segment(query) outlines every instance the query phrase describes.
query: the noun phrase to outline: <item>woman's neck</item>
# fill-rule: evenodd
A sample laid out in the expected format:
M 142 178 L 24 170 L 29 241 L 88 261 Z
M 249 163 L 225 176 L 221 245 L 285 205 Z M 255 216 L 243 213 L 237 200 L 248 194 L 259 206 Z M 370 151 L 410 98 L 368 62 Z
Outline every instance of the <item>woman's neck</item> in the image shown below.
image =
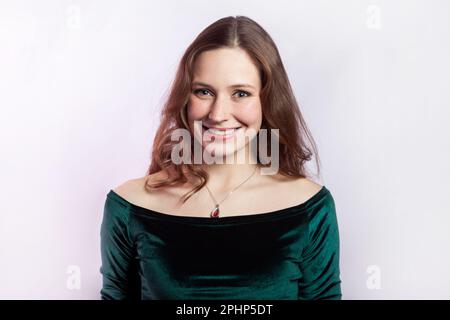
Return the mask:
M 258 164 L 215 164 L 211 165 L 205 165 L 201 167 L 207 172 L 209 177 L 207 185 L 212 190 L 214 190 L 218 193 L 228 192 L 237 186 L 251 176 L 250 180 L 251 179 L 256 179 L 259 175 Z

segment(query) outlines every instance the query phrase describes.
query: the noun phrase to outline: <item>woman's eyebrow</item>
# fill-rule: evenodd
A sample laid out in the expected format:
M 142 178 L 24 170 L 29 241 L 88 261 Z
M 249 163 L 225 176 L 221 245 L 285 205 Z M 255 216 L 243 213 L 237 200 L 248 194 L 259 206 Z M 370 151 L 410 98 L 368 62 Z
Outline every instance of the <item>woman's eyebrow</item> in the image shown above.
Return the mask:
M 254 89 L 255 89 L 255 87 L 249 84 L 245 84 L 245 83 L 243 84 L 238 84 L 230 85 L 229 88 L 244 87 L 248 87 Z M 193 82 L 192 85 L 196 85 L 208 87 L 214 89 L 212 86 L 205 83 L 196 81 L 197 82 Z

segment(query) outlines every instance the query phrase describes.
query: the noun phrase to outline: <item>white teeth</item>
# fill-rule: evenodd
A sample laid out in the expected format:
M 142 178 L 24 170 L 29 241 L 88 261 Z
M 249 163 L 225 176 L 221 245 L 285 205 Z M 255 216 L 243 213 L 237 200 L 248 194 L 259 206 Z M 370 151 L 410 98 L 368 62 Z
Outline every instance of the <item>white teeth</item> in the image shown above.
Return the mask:
M 224 135 L 229 135 L 233 134 L 236 129 L 219 130 L 214 129 L 210 128 L 208 131 L 214 134 L 221 135 L 226 136 Z

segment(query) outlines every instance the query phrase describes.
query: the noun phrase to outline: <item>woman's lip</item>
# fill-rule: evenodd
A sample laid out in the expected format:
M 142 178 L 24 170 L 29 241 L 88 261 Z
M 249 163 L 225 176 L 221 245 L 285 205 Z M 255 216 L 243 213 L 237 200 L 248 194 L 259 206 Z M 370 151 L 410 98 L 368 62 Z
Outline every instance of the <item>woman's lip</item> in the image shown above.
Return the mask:
M 214 137 L 216 139 L 227 140 L 233 138 L 236 134 L 237 131 L 243 127 L 233 128 L 234 129 L 232 133 L 232 134 L 227 135 L 223 135 L 215 134 L 209 130 L 207 129 L 210 129 L 204 126 L 202 127 L 205 129 L 206 129 L 204 133 L 206 136 Z M 228 130 L 230 130 L 229 128 Z
M 209 127 L 208 127 L 204 125 L 202 126 L 207 129 L 221 130 L 225 131 L 226 130 L 239 129 L 240 127 L 241 126 L 235 127 L 225 128 Z

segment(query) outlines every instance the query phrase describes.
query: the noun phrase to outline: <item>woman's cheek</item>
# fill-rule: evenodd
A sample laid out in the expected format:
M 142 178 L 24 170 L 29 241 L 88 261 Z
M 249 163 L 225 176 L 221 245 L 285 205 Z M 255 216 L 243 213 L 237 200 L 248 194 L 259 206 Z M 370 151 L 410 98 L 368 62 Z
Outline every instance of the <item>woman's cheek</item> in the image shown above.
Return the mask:
M 190 99 L 189 101 L 187 115 L 188 113 L 188 118 L 194 120 L 200 119 L 206 117 L 204 116 L 208 113 L 209 107 L 207 102 L 206 102 Z
M 241 106 L 236 114 L 236 118 L 246 125 L 247 126 L 259 126 L 262 120 L 262 112 L 261 105 L 259 101 L 255 101 L 253 102 L 249 102 L 248 104 Z

